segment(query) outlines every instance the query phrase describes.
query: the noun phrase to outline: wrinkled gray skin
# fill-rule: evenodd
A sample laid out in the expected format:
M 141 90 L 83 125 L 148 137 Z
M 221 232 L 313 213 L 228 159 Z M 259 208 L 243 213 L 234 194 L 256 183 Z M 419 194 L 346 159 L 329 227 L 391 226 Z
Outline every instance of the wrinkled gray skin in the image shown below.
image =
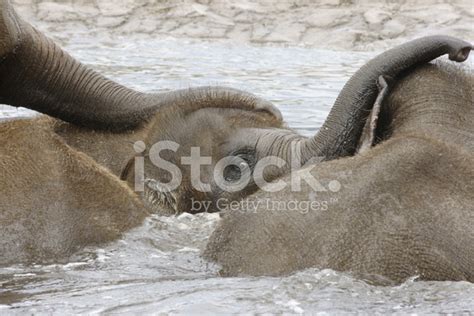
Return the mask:
M 133 174 L 130 162 L 135 158 L 130 143 L 140 138 L 148 147 L 160 140 L 174 140 L 182 145 L 178 152 L 167 154 L 167 159 L 176 163 L 193 146 L 200 146 L 202 152 L 211 154 L 215 161 L 232 154 L 254 162 L 266 156 L 276 155 L 289 162 L 289 146 L 295 142 L 301 145 L 303 163 L 315 157 L 326 160 L 353 155 L 360 143 L 374 138 L 382 142 L 376 147 L 354 157 L 320 164 L 317 170 L 327 170 L 331 180 L 338 169 L 335 165 L 367 155 L 392 140 L 399 126 L 392 117 L 395 111 L 382 110 L 377 128 L 365 128 L 367 119 L 378 93 L 376 82 L 380 75 L 395 77 L 402 72 L 446 53 L 454 60 L 464 61 L 470 49 L 470 45 L 450 37 L 428 37 L 408 43 L 382 55 L 361 69 L 344 88 L 320 133 L 313 138 L 305 138 L 285 128 L 278 111 L 269 103 L 245 92 L 226 88 L 199 88 L 163 94 L 144 94 L 114 83 L 75 61 L 52 42 L 19 18 L 6 0 L 0 0 L 0 102 L 34 109 L 72 124 L 49 118 L 8 122 L 0 125 L 1 170 L 3 178 L 0 211 L 0 251 L 3 255 L 0 263 L 54 261 L 67 256 L 83 246 L 117 239 L 123 231 L 139 224 L 148 213 L 144 209 L 157 212 L 176 213 L 189 210 L 191 199 L 213 202 L 211 211 L 218 210 L 215 202 L 222 197 L 235 201 L 258 190 L 252 183 L 242 191 L 232 194 L 215 189 L 205 194 L 190 187 L 188 170 L 177 163 L 183 172 L 184 183 L 175 191 L 166 194 L 155 191 L 153 185 L 145 187 L 144 195 L 134 193 L 118 177 L 127 180 L 132 187 Z M 365 266 L 356 256 L 346 259 L 333 251 L 319 252 L 314 243 L 319 239 L 323 249 L 332 249 L 335 241 L 318 237 L 316 218 L 302 217 L 295 212 L 271 214 L 260 207 L 258 212 L 250 216 L 239 213 L 227 214 L 210 242 L 206 256 L 223 264 L 224 274 L 279 274 L 310 266 L 317 266 L 358 272 L 357 266 Z M 362 181 L 350 178 L 362 188 L 352 195 L 354 201 L 370 203 L 374 199 L 372 190 L 363 189 L 366 182 L 372 183 L 382 174 L 397 175 L 397 165 L 385 168 L 382 161 L 378 166 L 361 162 Z M 358 229 L 335 212 L 328 220 L 348 226 L 344 233 L 336 226 L 323 226 L 341 241 L 347 236 L 358 248 L 370 243 L 372 234 L 361 240 L 357 238 Z M 148 179 L 166 181 L 169 175 L 149 163 L 145 150 L 145 175 Z M 337 200 L 341 211 L 347 209 L 347 196 L 343 194 L 349 180 L 336 178 L 343 184 Z M 267 181 L 289 172 L 287 168 L 268 168 L 263 175 Z M 313 228 L 306 228 L 307 239 L 301 239 L 290 224 L 300 222 Z M 303 188 L 307 193 L 279 193 L 268 197 L 292 196 L 303 201 L 307 195 L 314 196 L 311 189 Z M 397 269 L 371 270 L 374 273 L 392 277 L 388 272 L 399 273 Z M 203 180 L 210 180 L 214 164 L 203 170 Z M 357 166 L 347 163 L 345 177 Z M 262 231 L 269 239 L 266 245 L 260 240 Z M 264 201 L 264 193 L 258 192 L 253 197 Z M 381 212 L 377 220 L 391 220 Z M 405 119 L 420 117 L 416 111 Z M 374 260 L 373 265 L 380 268 L 383 264 Z M 464 78 L 460 73 L 452 72 L 452 76 Z M 446 278 L 459 279 L 446 272 Z M 325 256 L 335 257 L 334 261 L 325 260 Z M 35 157 L 37 165 L 28 164 Z M 344 247 L 339 247 L 341 252 L 347 253 Z
M 350 271 L 355 275 L 382 284 L 399 283 L 414 275 L 424 280 L 466 280 L 474 283 L 474 114 L 472 74 L 451 66 L 430 64 L 417 68 L 405 76 L 398 78 L 391 94 L 384 102 L 374 132 L 377 144 L 367 150 L 358 152 L 354 156 L 320 163 L 281 178 L 288 186 L 281 191 L 273 193 L 262 190 L 248 197 L 258 207 L 244 205 L 239 211 L 227 212 L 211 237 L 204 256 L 222 265 L 222 274 L 227 276 L 244 275 L 279 275 L 310 267 L 329 268 L 341 271 Z M 293 175 L 308 170 L 323 187 L 315 189 L 303 182 L 300 192 L 292 192 L 289 184 Z M 282 207 L 274 203 L 283 202 Z M 294 202 L 300 203 L 295 209 Z
M 272 184 L 245 198 L 238 209 L 224 212 L 222 221 L 212 235 L 204 253 L 204 257 L 221 265 L 224 276 L 249 275 L 280 275 L 311 267 L 326 268 L 348 272 L 377 284 L 390 284 L 399 283 L 414 275 L 423 280 L 466 280 L 474 283 L 474 162 L 474 130 L 473 77 L 470 71 L 443 64 L 419 66 L 403 74 L 391 72 L 401 47 L 383 54 L 367 64 L 345 86 L 320 133 L 310 140 L 315 146 L 314 154 L 327 162 L 309 165 L 277 180 L 287 185 L 283 190 L 272 192 Z M 371 86 L 382 73 L 388 79 L 390 95 L 376 102 L 377 92 Z M 301 188 L 291 188 L 291 180 L 297 175 L 312 175 L 317 183 L 312 185 L 303 181 Z M 463 61 L 472 49 L 467 43 L 459 52 L 450 54 L 451 59 Z M 311 157 L 303 152 L 303 161 Z

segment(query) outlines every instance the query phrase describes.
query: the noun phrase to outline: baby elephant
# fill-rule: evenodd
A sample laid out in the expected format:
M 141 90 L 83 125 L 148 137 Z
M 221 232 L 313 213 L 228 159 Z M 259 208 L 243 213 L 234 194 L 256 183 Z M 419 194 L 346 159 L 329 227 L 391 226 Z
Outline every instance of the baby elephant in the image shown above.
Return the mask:
M 205 251 L 205 257 L 221 264 L 223 275 L 279 275 L 310 267 L 328 268 L 340 271 L 350 271 L 356 276 L 381 284 L 399 283 L 414 275 L 423 280 L 462 280 L 474 282 L 474 98 L 473 93 L 474 79 L 471 71 L 442 63 L 423 65 L 403 74 L 389 84 L 381 78 L 381 94 L 369 113 L 357 145 L 340 142 L 343 147 L 355 150 L 355 154 L 342 158 L 309 165 L 280 178 L 278 189 L 274 183 L 249 196 L 243 201 L 239 210 L 225 213 L 222 220 L 212 235 Z M 346 135 L 360 135 L 349 124 L 335 127 L 349 130 Z M 294 185 L 294 178 L 304 178 L 299 185 Z

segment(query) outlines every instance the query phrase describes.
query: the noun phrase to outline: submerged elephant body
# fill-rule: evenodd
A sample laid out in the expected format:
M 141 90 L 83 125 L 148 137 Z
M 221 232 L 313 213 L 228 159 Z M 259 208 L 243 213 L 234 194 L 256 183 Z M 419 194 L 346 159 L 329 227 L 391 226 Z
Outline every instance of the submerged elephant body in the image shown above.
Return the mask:
M 204 87 L 159 94 L 141 93 L 120 85 L 85 67 L 19 17 L 7 0 L 0 0 L 0 103 L 31 108 L 51 116 L 0 123 L 0 169 L 4 180 L 0 185 L 0 264 L 61 261 L 86 245 L 93 245 L 117 239 L 125 231 L 140 224 L 151 211 L 163 214 L 223 210 L 222 201 L 254 201 L 255 208 L 226 211 L 205 252 L 206 257 L 221 264 L 224 274 L 278 275 L 313 266 L 353 272 L 364 276 L 377 275 L 398 281 L 414 275 L 433 280 L 473 280 L 473 181 L 473 138 L 472 75 L 446 66 L 419 66 L 443 54 L 458 62 L 465 61 L 471 49 L 470 44 L 451 37 L 435 36 L 415 40 L 381 54 L 358 71 L 344 87 L 320 133 L 308 139 L 285 126 L 280 113 L 272 104 L 251 94 L 230 88 Z M 317 185 L 304 183 L 297 191 L 288 186 L 271 193 L 279 182 L 289 182 L 299 175 L 313 175 Z M 212 158 L 196 175 L 193 171 L 196 147 L 200 155 Z M 216 174 L 222 175 L 225 184 L 237 184 L 247 174 L 252 179 L 235 191 L 225 189 Z M 278 157 L 283 164 L 259 168 L 259 162 Z M 296 209 L 274 208 L 275 202 L 304 206 Z M 165 169 L 156 165 L 161 161 L 174 164 L 174 168 Z M 305 168 L 292 170 L 295 156 Z M 206 205 L 205 209 L 192 209 L 195 202 Z M 157 150 L 156 144 L 171 146 L 163 151 Z M 233 163 L 228 166 L 219 163 L 228 158 Z M 179 186 L 171 186 L 179 173 Z
M 117 180 L 112 173 L 89 156 L 68 146 L 61 138 L 52 131 L 53 119 L 43 118 L 39 119 L 10 121 L 0 125 L 0 169 L 2 180 L 0 187 L 2 198 L 0 205 L 0 247 L 1 251 L 0 264 L 24 262 L 53 262 L 63 260 L 86 245 L 92 245 L 117 239 L 124 231 L 140 224 L 148 214 L 136 194 L 126 185 Z M 103 212 L 97 210 L 109 210 Z

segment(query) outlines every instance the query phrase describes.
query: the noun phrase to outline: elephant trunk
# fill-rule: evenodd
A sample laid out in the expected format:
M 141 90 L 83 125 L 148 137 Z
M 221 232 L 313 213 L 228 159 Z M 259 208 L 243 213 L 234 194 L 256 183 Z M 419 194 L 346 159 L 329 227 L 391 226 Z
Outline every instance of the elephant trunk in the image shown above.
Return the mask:
M 444 54 L 449 54 L 450 59 L 459 62 L 466 60 L 472 48 L 470 43 L 448 36 L 428 36 L 408 42 L 381 54 L 370 61 L 355 73 L 346 84 L 336 100 L 334 105 L 320 131 L 304 145 L 302 156 L 304 163 L 313 157 L 322 157 L 324 161 L 354 154 L 366 120 L 378 94 L 377 80 L 381 76 L 394 78 L 413 67 L 430 61 Z
M 282 119 L 279 110 L 270 103 L 251 94 L 235 89 L 220 87 L 203 87 L 158 94 L 146 94 L 128 88 L 110 80 L 85 66 L 65 52 L 50 39 L 19 18 L 8 0 L 0 0 L 0 103 L 32 109 L 80 126 L 117 132 L 132 129 L 147 121 L 160 108 L 167 105 L 177 106 L 186 113 L 206 107 L 227 108 L 239 108 L 245 110 L 266 112 L 278 120 Z
M 113 130 L 122 130 L 134 127 L 149 117 L 154 110 L 154 106 L 148 95 L 127 88 L 101 75 L 82 64 L 61 49 L 51 40 L 29 25 L 17 18 L 13 21 L 19 24 L 19 32 L 16 46 L 0 60 L 0 103 L 29 108 L 82 126 Z M 5 36 L 1 41 L 5 42 L 9 37 Z

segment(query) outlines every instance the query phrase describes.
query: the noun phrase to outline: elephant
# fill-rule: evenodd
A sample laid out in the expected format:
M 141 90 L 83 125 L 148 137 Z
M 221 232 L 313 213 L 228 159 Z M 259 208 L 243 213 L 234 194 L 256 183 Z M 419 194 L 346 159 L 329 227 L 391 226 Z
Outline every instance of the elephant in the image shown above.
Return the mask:
M 132 165 L 137 154 L 135 142 L 147 142 L 148 138 L 158 136 L 184 143 L 189 140 L 189 134 L 183 133 L 183 126 L 193 127 L 196 133 L 203 128 L 202 121 L 221 133 L 217 136 L 198 134 L 190 141 L 212 150 L 227 135 L 237 128 L 265 127 L 270 128 L 284 126 L 280 112 L 271 103 L 239 90 L 221 87 L 202 87 L 157 94 L 146 94 L 129 89 L 106 78 L 75 60 L 49 39 L 20 18 L 7 0 L 0 0 L 0 103 L 33 109 L 47 115 L 32 118 L 0 122 L 0 193 L 0 264 L 61 262 L 86 245 L 94 245 L 115 240 L 124 232 L 140 224 L 152 212 L 167 213 L 167 208 L 149 203 L 147 185 L 145 192 L 135 190 Z M 169 211 L 176 212 L 176 206 Z
M 82 247 L 116 240 L 125 231 L 140 224 L 149 213 L 174 214 L 182 212 L 219 211 L 219 201 L 239 201 L 249 196 L 258 197 L 260 184 L 283 179 L 294 172 L 288 167 L 268 166 L 255 176 L 258 162 L 268 157 L 279 157 L 285 162 L 291 162 L 290 146 L 299 145 L 302 165 L 316 163 L 319 169 L 336 162 L 354 159 L 363 154 L 373 152 L 392 138 L 391 119 L 381 107 L 393 83 L 399 81 L 399 76 L 446 53 L 455 61 L 465 61 L 471 49 L 470 44 L 451 37 L 433 36 L 412 41 L 378 56 L 355 74 L 342 91 L 321 131 L 313 138 L 303 137 L 286 126 L 280 112 L 271 103 L 246 92 L 224 87 L 202 87 L 157 94 L 141 93 L 113 82 L 75 60 L 52 41 L 21 19 L 7 0 L 0 0 L 0 103 L 31 108 L 48 116 L 4 122 L 0 124 L 0 168 L 2 175 L 0 209 L 0 264 L 63 261 Z M 230 243 L 219 243 L 226 234 L 226 224 L 237 213 L 225 214 L 222 223 L 209 244 L 206 256 L 227 266 L 220 255 L 229 252 Z M 237 191 L 223 190 L 213 177 L 216 169 L 228 183 L 238 182 L 244 172 L 253 174 L 252 180 Z M 212 162 L 202 168 L 200 177 L 193 174 L 193 150 L 200 147 L 200 154 L 212 157 Z M 173 164 L 175 169 L 165 171 L 154 163 L 161 159 Z M 160 143 L 180 145 L 156 153 L 154 145 Z M 179 186 L 169 189 L 176 173 L 183 174 Z M 221 166 L 217 162 L 228 157 L 238 165 Z M 298 267 L 289 267 L 286 271 L 268 269 L 265 273 L 285 273 Z M 388 85 L 378 91 L 377 80 Z M 194 209 L 196 202 L 206 208 Z M 264 273 L 248 269 L 245 273 Z
M 276 190 L 271 188 L 272 183 L 246 198 L 237 210 L 227 203 L 220 222 L 212 234 L 204 252 L 205 258 L 221 265 L 220 274 L 226 276 L 248 275 L 257 276 L 268 275 L 277 276 L 312 267 L 346 272 L 377 285 L 399 284 L 409 279 L 444 281 L 448 280 L 474 282 L 474 155 L 474 121 L 473 91 L 474 77 L 469 70 L 442 63 L 421 65 L 405 73 L 387 86 L 391 88 L 381 102 L 373 107 L 361 135 L 361 144 L 354 154 L 307 165 L 278 179 L 283 184 Z M 296 187 L 291 186 L 295 173 L 309 180 Z

